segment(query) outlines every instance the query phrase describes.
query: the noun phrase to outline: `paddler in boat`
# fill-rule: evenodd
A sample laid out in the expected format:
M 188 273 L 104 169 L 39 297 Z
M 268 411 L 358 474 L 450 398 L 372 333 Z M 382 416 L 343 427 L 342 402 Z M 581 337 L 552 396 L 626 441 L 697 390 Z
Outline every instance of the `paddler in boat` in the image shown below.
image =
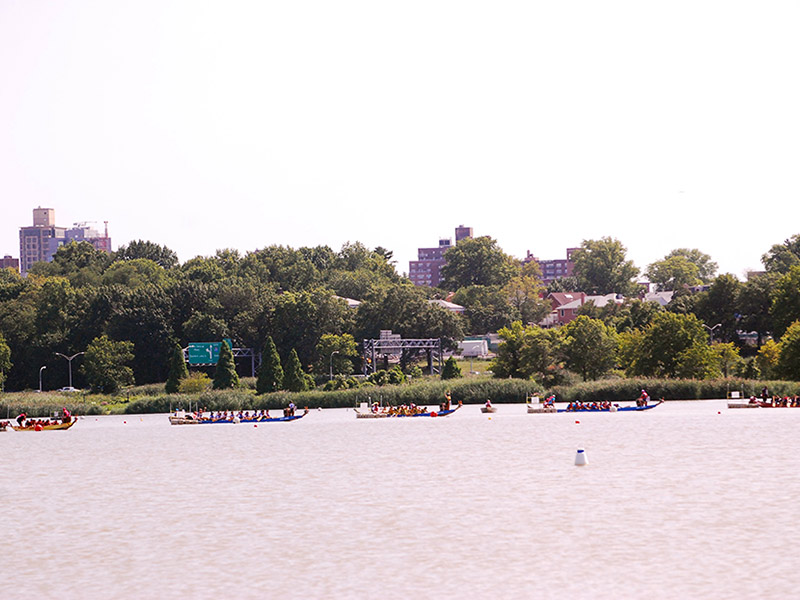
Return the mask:
M 441 411 L 450 410 L 451 401 L 451 397 L 450 392 L 449 390 L 445 392 L 445 401 L 440 405 L 440 409 Z
M 647 406 L 649 400 L 649 396 L 645 389 L 641 389 L 641 394 L 639 398 L 637 398 L 636 403 L 637 406 Z
M 20 427 L 23 427 L 27 417 L 26 413 L 22 412 L 24 413 L 20 413 L 16 419 L 17 422 Z

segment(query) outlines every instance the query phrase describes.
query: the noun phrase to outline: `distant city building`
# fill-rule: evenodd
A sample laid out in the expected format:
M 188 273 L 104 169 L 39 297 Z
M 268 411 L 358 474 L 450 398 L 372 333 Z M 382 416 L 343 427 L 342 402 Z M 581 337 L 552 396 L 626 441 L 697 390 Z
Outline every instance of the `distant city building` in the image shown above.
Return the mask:
M 440 270 L 447 262 L 444 257 L 444 253 L 453 246 L 452 240 L 448 238 L 440 238 L 438 247 L 426 248 L 418 248 L 418 260 L 409 262 L 409 278 L 414 284 L 419 286 L 438 287 L 441 280 Z M 473 228 L 460 225 L 455 228 L 455 241 L 457 244 L 460 240 L 473 237 Z
M 533 255 L 528 250 L 526 258 L 523 261 L 524 264 L 535 262 L 539 265 L 542 275 L 542 282 L 546 285 L 558 279 L 565 277 L 571 277 L 573 274 L 574 263 L 572 261 L 572 254 L 580 248 L 567 248 L 566 259 L 557 259 L 545 260 L 539 259 Z
M 111 252 L 111 240 L 108 236 L 107 221 L 103 235 L 86 223 L 76 223 L 70 228 L 55 226 L 55 209 L 38 207 L 33 210 L 33 226 L 20 227 L 20 250 L 19 269 L 24 276 L 35 262 L 50 262 L 60 246 L 73 241 L 85 241 L 92 244 L 96 249 L 109 253 Z
M 19 259 L 13 258 L 9 255 L 5 255 L 0 261 L 0 269 L 11 268 L 16 269 L 14 270 L 19 271 Z

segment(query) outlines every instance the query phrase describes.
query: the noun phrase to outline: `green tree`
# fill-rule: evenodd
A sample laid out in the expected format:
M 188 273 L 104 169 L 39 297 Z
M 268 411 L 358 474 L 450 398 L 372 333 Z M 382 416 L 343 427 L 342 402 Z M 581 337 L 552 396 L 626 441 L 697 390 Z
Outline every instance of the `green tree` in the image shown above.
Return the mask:
M 463 338 L 462 320 L 460 316 L 428 301 L 424 291 L 409 283 L 401 283 L 378 289 L 358 307 L 356 315 L 356 336 L 363 339 L 378 338 L 381 330 L 391 330 L 405 338 L 441 338 L 444 349 L 455 349 L 457 341 Z
M 120 247 L 113 253 L 112 258 L 115 261 L 124 261 L 138 259 L 147 259 L 156 263 L 165 269 L 172 269 L 178 265 L 178 258 L 176 253 L 168 248 L 149 241 L 136 240 Z
M 501 328 L 497 333 L 502 341 L 494 358 L 489 367 L 496 378 L 528 378 L 531 374 L 526 368 L 523 361 L 523 352 L 529 332 L 529 328 L 524 327 L 520 321 L 515 321 L 508 327 Z
M 273 245 L 266 248 L 247 254 L 239 266 L 238 274 L 263 283 L 274 283 L 283 291 L 297 291 L 309 289 L 319 283 L 320 275 L 318 270 L 302 251 L 298 251 L 286 246 Z
M 712 260 L 710 255 L 704 253 L 697 249 L 681 248 L 672 251 L 664 258 L 681 257 L 685 258 L 693 264 L 697 266 L 698 270 L 697 275 L 703 282 L 711 281 L 716 276 L 716 272 L 718 267 L 717 263 Z
M 780 338 L 793 322 L 800 319 L 800 265 L 790 267 L 787 273 L 777 280 L 772 296 L 772 302 L 770 312 L 773 324 L 773 336 Z
M 151 260 L 141 258 L 114 262 L 106 269 L 101 278 L 101 283 L 105 285 L 121 285 L 130 288 L 135 288 L 150 284 L 157 285 L 163 285 L 166 279 L 166 273 L 163 267 Z
M 175 344 L 170 359 L 169 374 L 165 386 L 166 393 L 177 393 L 180 389 L 181 381 L 189 375 L 184 358 L 183 351 L 179 344 Z
M 212 283 L 221 281 L 226 278 L 226 273 L 219 261 L 209 258 L 199 256 L 186 261 L 179 269 L 180 275 L 184 278 L 205 283 Z
M 213 389 L 227 389 L 239 387 L 239 379 L 236 370 L 232 350 L 227 341 L 223 340 L 221 344 L 219 356 L 213 380 Z
M 718 362 L 718 358 L 710 346 L 702 344 L 694 344 L 683 351 L 678 355 L 676 360 L 674 376 L 687 379 L 706 379 L 719 377 L 721 373 Z
M 738 340 L 738 322 L 736 309 L 742 286 L 741 282 L 734 276 L 730 274 L 725 274 L 717 277 L 709 287 L 708 291 L 698 295 L 695 307 L 695 314 L 710 327 L 720 323 L 720 327 L 715 330 L 713 338 L 717 341 L 730 342 Z
M 105 334 L 91 342 L 87 348 L 84 358 L 83 364 L 80 368 L 93 392 L 116 393 L 124 386 L 134 384 L 133 370 L 126 364 L 134 358 L 133 351 L 133 343 L 126 341 L 116 341 L 111 339 Z
M 509 303 L 515 312 L 515 317 L 525 323 L 538 323 L 548 315 L 552 309 L 550 302 L 544 299 L 544 289 L 539 279 L 531 275 L 521 275 L 511 279 L 503 288 L 503 292 L 507 295 Z
M 199 372 L 192 372 L 185 378 L 180 381 L 179 392 L 185 394 L 190 394 L 199 393 L 207 390 L 211 384 L 211 380 L 205 373 Z
M 316 352 L 319 358 L 316 364 L 316 373 L 327 373 L 331 375 L 350 375 L 353 371 L 353 360 L 358 357 L 358 347 L 353 336 L 347 332 L 343 334 L 323 334 L 316 348 Z
M 776 367 L 776 373 L 781 377 L 785 379 L 795 381 L 800 380 L 800 321 L 794 321 L 787 329 L 781 338 L 779 344 L 779 356 Z
M 523 346 L 520 355 L 521 370 L 523 374 L 534 379 L 546 387 L 561 383 L 564 372 L 563 365 L 560 358 L 563 353 L 562 351 L 564 340 L 561 329 L 544 329 L 537 326 L 527 328 Z
M 782 243 L 773 245 L 769 251 L 761 257 L 762 262 L 767 272 L 784 274 L 788 273 L 793 267 L 800 266 L 800 234 L 796 234 Z
M 494 332 L 503 327 L 508 327 L 514 320 L 522 320 L 519 312 L 513 305 L 512 290 L 494 286 L 473 285 L 459 289 L 452 298 L 453 302 L 465 308 L 466 330 L 472 335 Z M 521 303 L 525 302 L 522 296 L 526 293 L 521 291 L 519 299 Z M 510 281 L 508 285 L 512 285 Z
M 696 345 L 707 345 L 707 335 L 700 322 L 695 315 L 683 315 L 664 312 L 656 315 L 651 323 L 641 336 L 628 336 L 625 340 L 622 355 L 633 363 L 624 366 L 630 374 L 656 377 L 678 377 L 678 368 L 682 357 Z
M 40 262 L 34 264 L 29 273 L 45 276 L 58 276 L 67 278 L 73 286 L 78 287 L 88 285 L 97 285 L 100 275 L 109 263 L 109 256 L 104 252 L 95 248 L 88 242 L 84 241 L 78 242 L 73 241 L 58 248 L 51 262 Z
M 183 332 L 186 340 L 194 342 L 210 342 L 225 338 L 231 335 L 230 329 L 225 321 L 214 316 L 197 310 L 182 326 Z
M 495 240 L 487 236 L 463 239 L 444 253 L 446 264 L 442 266 L 440 272 L 442 279 L 440 286 L 445 289 L 454 290 L 473 285 L 491 286 L 496 285 L 503 286 L 520 272 L 520 266 L 516 260 L 502 251 Z
M 579 248 L 572 255 L 574 266 L 573 272 L 578 282 L 579 290 L 591 295 L 603 295 L 611 293 L 626 295 L 632 295 L 636 290 L 636 285 L 633 280 L 639 272 L 632 261 L 626 259 L 626 248 L 618 240 L 608 237 L 604 237 L 599 240 L 584 240 Z
M 258 394 L 274 392 L 282 389 L 284 377 L 283 369 L 277 349 L 271 336 L 268 336 L 262 351 L 262 361 L 258 373 L 256 384 L 256 390 Z
M 672 256 L 659 261 L 657 261 L 649 265 L 645 273 L 650 282 L 656 284 L 659 290 L 670 291 L 684 287 L 692 287 L 701 284 L 702 280 L 699 277 L 699 267 L 684 256 Z
M 132 366 L 137 382 L 143 383 L 165 382 L 168 371 L 168 363 L 163 358 L 171 353 L 175 339 L 171 313 L 172 306 L 170 300 L 163 287 L 154 285 L 145 285 L 134 289 L 118 288 L 119 296 L 114 298 L 103 331 L 113 338 L 131 341 L 134 345 L 134 355 Z
M 771 379 L 777 376 L 778 366 L 781 352 L 779 344 L 771 338 L 761 345 L 755 358 L 758 369 L 764 379 Z
M 726 343 L 714 343 L 711 347 L 718 369 L 724 377 L 728 377 L 738 370 L 739 365 L 742 361 L 739 350 L 733 342 Z
M 456 361 L 456 359 L 451 355 L 444 364 L 441 376 L 442 379 L 454 379 L 462 377 L 462 372 Z
M 283 388 L 292 392 L 301 392 L 307 390 L 307 380 L 296 350 L 292 349 L 286 361 L 283 369 L 284 373 Z
M 747 281 L 743 283 L 740 289 L 737 305 L 741 328 L 747 331 L 755 331 L 757 335 L 757 346 L 760 347 L 763 341 L 773 328 L 770 313 L 770 309 L 772 301 L 772 293 L 780 276 L 774 273 L 765 273 L 765 274 L 749 277 Z
M 568 368 L 581 374 L 584 380 L 596 379 L 613 369 L 616 363 L 617 346 L 616 333 L 612 328 L 607 327 L 603 321 L 585 316 L 579 316 L 564 327 L 564 346 L 563 350 Z
M 4 385 L 6 377 L 6 373 L 12 368 L 11 355 L 11 350 L 2 334 L 0 332 L 0 391 L 4 391 Z

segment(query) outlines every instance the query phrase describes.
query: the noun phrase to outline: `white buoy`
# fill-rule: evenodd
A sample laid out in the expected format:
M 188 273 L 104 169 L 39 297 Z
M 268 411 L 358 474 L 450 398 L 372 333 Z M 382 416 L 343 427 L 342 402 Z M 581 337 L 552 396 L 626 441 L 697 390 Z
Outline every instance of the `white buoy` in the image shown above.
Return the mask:
M 588 461 L 584 449 L 578 449 L 576 455 L 574 464 L 577 466 L 584 466 L 588 464 Z

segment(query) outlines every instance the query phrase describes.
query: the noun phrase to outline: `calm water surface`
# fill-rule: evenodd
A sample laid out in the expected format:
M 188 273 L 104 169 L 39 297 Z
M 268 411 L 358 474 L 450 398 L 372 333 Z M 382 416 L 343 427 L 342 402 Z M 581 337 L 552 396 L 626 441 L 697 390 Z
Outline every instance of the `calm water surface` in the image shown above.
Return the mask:
M 800 529 L 797 516 L 800 481 L 797 441 L 800 409 L 728 410 L 724 401 L 669 403 L 647 413 L 528 415 L 523 405 L 500 405 L 498 414 L 484 416 L 475 405 L 443 419 L 357 420 L 352 410 L 313 411 L 299 422 L 252 425 L 170 426 L 165 415 L 84 418 L 67 432 L 0 433 L 2 533 L 0 537 L 0 563 L 4 576 L 2 598 L 796 598 L 800 575 L 794 564 Z M 585 448 L 589 463 L 585 468 L 573 465 L 576 448 Z

